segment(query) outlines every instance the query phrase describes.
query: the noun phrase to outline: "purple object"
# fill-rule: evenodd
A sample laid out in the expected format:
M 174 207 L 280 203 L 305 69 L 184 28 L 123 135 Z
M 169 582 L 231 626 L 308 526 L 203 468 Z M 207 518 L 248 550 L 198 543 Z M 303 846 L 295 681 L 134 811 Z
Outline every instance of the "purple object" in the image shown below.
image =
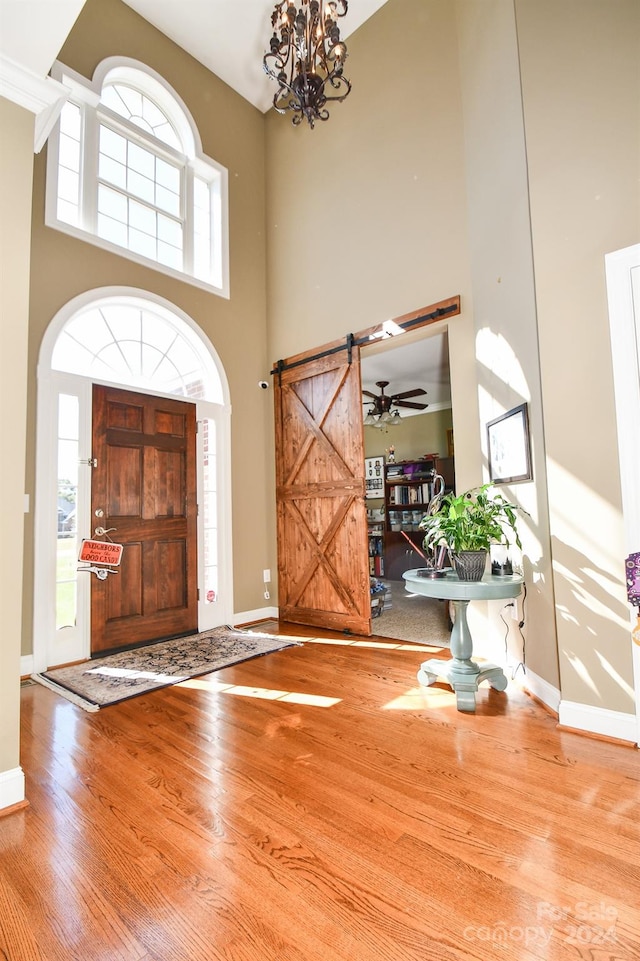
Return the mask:
M 640 606 L 640 551 L 629 555 L 625 562 L 627 591 L 629 602 L 635 606 Z

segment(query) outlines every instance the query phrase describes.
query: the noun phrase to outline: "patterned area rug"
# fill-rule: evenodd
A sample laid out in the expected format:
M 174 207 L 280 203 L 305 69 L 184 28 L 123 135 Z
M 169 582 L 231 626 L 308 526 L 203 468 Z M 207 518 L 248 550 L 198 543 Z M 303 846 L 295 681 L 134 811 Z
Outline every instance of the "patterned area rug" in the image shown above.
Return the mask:
M 300 644 L 298 639 L 279 637 L 255 631 L 221 627 L 203 633 L 156 643 L 147 646 L 70 666 L 32 675 L 33 679 L 88 711 L 96 711 L 103 707 L 244 661 L 254 657 Z

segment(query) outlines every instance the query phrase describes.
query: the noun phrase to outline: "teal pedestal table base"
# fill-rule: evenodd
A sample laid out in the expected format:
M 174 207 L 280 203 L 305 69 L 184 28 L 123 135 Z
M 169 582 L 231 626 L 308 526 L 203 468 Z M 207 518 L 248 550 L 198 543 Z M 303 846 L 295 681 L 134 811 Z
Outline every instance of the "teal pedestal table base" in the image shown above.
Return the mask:
M 416 675 L 419 683 L 425 686 L 431 685 L 439 678 L 446 680 L 455 692 L 458 710 L 470 713 L 475 712 L 478 685 L 486 680 L 495 690 L 504 691 L 507 686 L 507 679 L 502 668 L 497 665 L 485 663 L 480 665 L 473 661 L 473 642 L 467 619 L 467 607 L 472 600 L 486 600 L 518 597 L 524 579 L 519 575 L 499 576 L 486 575 L 481 581 L 461 581 L 455 573 L 449 572 L 442 578 L 422 577 L 419 570 L 410 570 L 403 574 L 408 590 L 421 595 L 452 601 L 454 607 L 455 617 L 450 640 L 451 659 L 446 661 L 436 658 L 425 661 Z

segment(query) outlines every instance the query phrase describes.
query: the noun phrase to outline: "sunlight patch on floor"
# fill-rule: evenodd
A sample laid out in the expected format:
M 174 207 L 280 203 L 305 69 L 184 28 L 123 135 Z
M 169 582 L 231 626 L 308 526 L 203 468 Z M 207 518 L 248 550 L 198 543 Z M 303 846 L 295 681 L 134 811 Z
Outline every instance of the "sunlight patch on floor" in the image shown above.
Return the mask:
M 452 690 L 435 687 L 415 687 L 382 706 L 382 710 L 424 710 L 424 708 L 447 707 L 456 704 L 456 695 Z
M 334 698 L 318 695 L 307 694 L 299 692 L 292 692 L 255 687 L 225 684 L 220 682 L 195 678 L 184 681 L 175 686 L 206 691 L 213 693 L 231 694 L 241 697 L 246 697 L 284 702 L 317 707 L 331 707 L 340 702 L 341 698 Z
M 387 642 L 381 642 L 370 640 L 351 640 L 340 638 L 306 638 L 305 643 L 334 645 L 335 646 L 345 646 L 375 649 L 385 649 L 411 651 L 419 653 L 436 653 L 448 649 L 441 646 L 434 646 L 411 643 L 395 642 L 391 641 Z

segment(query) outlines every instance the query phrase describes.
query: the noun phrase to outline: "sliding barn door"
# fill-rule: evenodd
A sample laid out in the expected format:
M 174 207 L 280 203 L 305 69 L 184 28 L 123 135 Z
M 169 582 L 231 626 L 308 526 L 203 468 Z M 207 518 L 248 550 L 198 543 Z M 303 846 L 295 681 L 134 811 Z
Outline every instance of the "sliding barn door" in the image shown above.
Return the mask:
M 359 350 L 355 347 L 349 354 L 346 349 L 318 359 L 285 361 L 282 372 L 275 376 L 276 462 L 278 537 L 279 614 L 282 619 L 296 623 L 369 635 L 371 630 L 367 524 L 364 497 L 364 461 Z

